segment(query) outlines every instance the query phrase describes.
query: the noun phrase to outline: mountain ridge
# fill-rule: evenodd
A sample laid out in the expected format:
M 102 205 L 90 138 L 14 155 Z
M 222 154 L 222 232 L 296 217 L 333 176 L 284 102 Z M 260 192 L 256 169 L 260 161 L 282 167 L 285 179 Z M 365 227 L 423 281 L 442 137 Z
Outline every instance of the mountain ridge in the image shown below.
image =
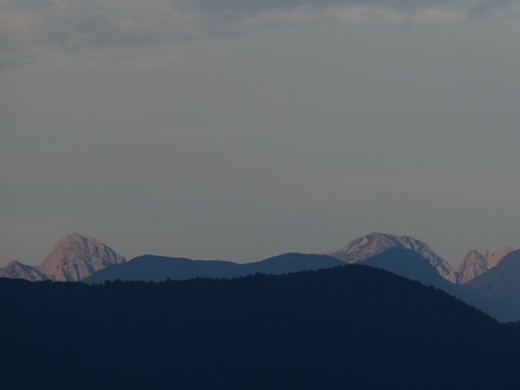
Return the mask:
M 134 258 L 125 263 L 109 267 L 99 271 L 84 279 L 84 283 L 103 283 L 107 281 L 113 281 L 118 279 L 122 281 L 137 281 L 160 282 L 169 278 L 175 280 L 183 280 L 195 278 L 233 278 L 245 276 L 257 273 L 272 274 L 279 274 L 333 267 L 344 263 L 333 257 L 323 255 L 292 253 L 287 253 L 256 262 L 242 264 L 219 260 L 196 260 L 161 256 L 145 255 Z
M 338 250 L 324 253 L 337 258 L 350 264 L 356 263 L 395 247 L 400 247 L 416 251 L 429 261 L 429 262 L 437 271 L 442 277 L 452 282 L 455 282 L 455 276 L 453 272 L 453 267 L 445 260 L 439 256 L 425 243 L 410 236 L 401 236 L 385 233 L 374 232 L 370 234 L 356 238 L 344 247 Z
M 457 276 L 455 282 L 439 274 L 439 267 L 444 264 L 426 244 L 409 236 L 398 236 L 380 233 L 373 233 L 356 239 L 338 251 L 327 253 L 338 256 L 292 253 L 287 253 L 256 262 L 240 264 L 221 260 L 197 260 L 149 255 L 140 256 L 128 261 L 95 238 L 74 233 L 59 240 L 41 266 L 33 267 L 14 261 L 0 271 L 0 277 L 25 279 L 32 281 L 54 280 L 59 281 L 83 281 L 90 284 L 100 284 L 117 280 L 132 281 L 161 282 L 167 279 L 182 280 L 197 278 L 238 278 L 257 273 L 268 274 L 285 274 L 308 270 L 330 268 L 347 263 L 366 265 L 386 270 L 401 276 L 441 289 L 492 316 L 501 320 L 520 320 L 520 310 L 515 310 L 520 303 L 511 293 L 520 279 L 520 270 L 516 273 L 506 268 L 509 259 L 518 252 L 509 247 L 495 252 L 471 250 L 456 271 L 451 274 Z M 506 265 L 500 266 L 506 260 Z M 467 284 L 466 288 L 459 287 Z
M 50 252 L 41 265 L 37 266 L 33 266 L 25 265 L 19 262 L 11 262 L 5 267 L 0 269 L 0 277 L 22 279 L 33 281 L 51 280 L 60 281 L 79 281 L 102 269 L 114 264 L 119 264 L 127 261 L 124 257 L 116 253 L 110 248 L 93 237 L 86 237 L 78 233 L 72 233 L 62 238 L 55 244 Z

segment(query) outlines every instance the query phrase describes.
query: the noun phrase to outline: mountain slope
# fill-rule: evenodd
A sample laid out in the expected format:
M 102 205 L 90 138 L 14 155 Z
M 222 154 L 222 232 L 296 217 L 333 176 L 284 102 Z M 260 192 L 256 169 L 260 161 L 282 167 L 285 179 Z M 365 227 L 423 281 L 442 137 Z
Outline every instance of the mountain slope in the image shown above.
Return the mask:
M 415 251 L 401 247 L 394 247 L 386 251 L 359 262 L 358 264 L 370 266 L 386 270 L 412 280 L 419 281 L 427 286 L 434 286 L 445 290 L 450 287 L 455 285 L 440 276 L 435 268 L 431 266 L 430 262 Z
M 257 262 L 240 264 L 240 267 L 245 271 L 247 275 L 256 273 L 273 274 L 281 274 L 309 270 L 315 270 L 333 267 L 344 264 L 342 261 L 330 256 L 313 254 L 289 253 L 276 256 Z
M 520 348 L 517 333 L 443 292 L 371 267 L 347 265 L 330 269 L 300 272 L 281 276 L 256 275 L 232 280 L 199 279 L 158 283 L 108 283 L 103 286 L 90 286 L 80 283 L 27 282 L 16 280 L 0 280 L 0 333 L 10 336 L 3 341 L 2 352 L 10 358 L 4 361 L 0 387 L 12 390 L 35 388 L 69 389 L 72 382 L 77 389 L 206 389 L 210 388 L 233 389 L 410 389 L 513 388 L 519 381 Z M 48 375 L 58 368 L 60 375 Z
M 399 236 L 374 232 L 368 235 L 360 237 L 352 241 L 346 246 L 336 251 L 326 253 L 329 255 L 337 258 L 349 264 L 356 263 L 383 252 L 391 248 L 400 247 L 416 251 L 423 257 L 426 258 L 442 277 L 454 283 L 455 279 L 452 266 L 439 256 L 425 243 L 409 236 Z
M 13 261 L 5 267 L 0 269 L 0 278 L 23 279 L 31 281 L 38 281 L 47 280 L 47 276 L 40 271 L 38 267 L 29 266 L 16 261 Z
M 277 274 L 333 267 L 344 263 L 339 260 L 328 256 L 293 253 L 289 253 L 253 263 L 241 264 L 225 261 L 190 260 L 185 258 L 176 258 L 147 255 L 137 257 L 123 264 L 113 266 L 102 270 L 85 279 L 85 283 L 101 283 L 118 279 L 122 281 L 149 281 L 160 282 L 169 278 L 173 280 L 182 280 L 200 277 L 207 278 L 230 278 L 244 276 L 256 273 Z
M 93 273 L 110 265 L 124 263 L 125 258 L 117 254 L 111 249 L 93 237 L 85 237 L 76 233 L 65 237 L 58 242 L 39 268 L 49 279 L 59 281 L 79 281 L 89 276 Z
M 484 251 L 482 254 L 475 250 L 469 251 L 455 271 L 455 278 L 457 283 L 463 284 L 486 272 L 497 265 L 503 258 L 514 250 L 512 247 L 507 247 L 495 252 Z
M 464 289 L 478 296 L 483 302 L 483 309 L 492 316 L 502 321 L 520 321 L 520 250 L 516 250 L 508 254 L 499 262 L 497 266 L 489 270 L 485 273 L 462 285 Z
M 395 247 L 358 263 L 358 264 L 370 266 L 385 270 L 414 281 L 418 281 L 427 286 L 432 286 L 440 289 L 472 306 L 480 308 L 486 308 L 480 297 L 441 277 L 438 273 L 436 269 L 432 267 L 429 261 L 416 252 L 412 250 L 399 247 Z

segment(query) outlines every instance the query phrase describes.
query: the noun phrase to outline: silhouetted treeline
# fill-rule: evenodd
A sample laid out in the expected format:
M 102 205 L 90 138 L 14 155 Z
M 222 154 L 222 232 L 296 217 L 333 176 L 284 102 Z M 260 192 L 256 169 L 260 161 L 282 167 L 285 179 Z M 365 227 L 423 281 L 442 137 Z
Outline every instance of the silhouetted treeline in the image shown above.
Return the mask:
M 517 388 L 520 378 L 517 368 L 520 363 L 520 345 L 515 329 L 499 323 L 443 292 L 371 267 L 359 266 L 344 266 L 325 270 L 301 272 L 282 276 L 256 275 L 233 280 L 201 279 L 155 283 L 114 281 L 92 286 L 76 283 L 30 282 L 0 279 L 0 333 L 3 337 L 0 388 L 10 389 L 327 389 L 406 389 Z

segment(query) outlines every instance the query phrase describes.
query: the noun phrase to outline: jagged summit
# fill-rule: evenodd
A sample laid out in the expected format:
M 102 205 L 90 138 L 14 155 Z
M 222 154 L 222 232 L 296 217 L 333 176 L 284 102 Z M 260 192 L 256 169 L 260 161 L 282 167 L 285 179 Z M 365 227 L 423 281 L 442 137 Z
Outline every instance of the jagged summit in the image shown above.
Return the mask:
M 127 260 L 116 253 L 110 248 L 93 237 L 85 237 L 77 233 L 73 233 L 59 240 L 51 252 L 40 267 L 40 270 L 52 280 L 63 281 L 74 281 L 81 280 L 89 276 L 93 273 L 110 265 L 123 263 Z
M 76 233 L 68 235 L 57 242 L 41 266 L 33 267 L 17 262 L 12 262 L 6 267 L 0 270 L 0 277 L 23 279 L 35 281 L 48 279 L 58 281 L 79 281 L 89 276 L 93 273 L 114 264 L 118 264 L 126 262 L 125 258 L 115 252 L 110 248 L 93 237 L 86 237 Z
M 356 263 L 395 247 L 401 247 L 413 250 L 417 252 L 427 259 L 442 277 L 453 282 L 456 280 L 451 265 L 439 256 L 425 243 L 410 236 L 397 236 L 397 235 L 374 232 L 351 241 L 348 245 L 336 251 L 327 253 L 329 255 L 335 257 L 348 263 Z
M 515 248 L 507 247 L 494 252 L 486 251 L 481 253 L 476 250 L 470 250 L 456 269 L 455 274 L 456 282 L 461 284 L 466 283 L 478 276 L 497 266 L 504 257 L 515 250 Z

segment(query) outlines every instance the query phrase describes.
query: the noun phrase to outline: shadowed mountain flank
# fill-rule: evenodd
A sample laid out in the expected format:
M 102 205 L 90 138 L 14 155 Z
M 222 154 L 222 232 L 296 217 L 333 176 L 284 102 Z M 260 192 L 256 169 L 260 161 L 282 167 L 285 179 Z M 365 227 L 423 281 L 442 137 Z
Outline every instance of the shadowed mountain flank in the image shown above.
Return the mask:
M 465 290 L 480 297 L 485 305 L 485 311 L 494 317 L 502 321 L 520 321 L 520 250 L 516 250 L 508 254 L 499 262 L 497 266 L 489 270 L 485 273 L 462 285 Z
M 383 269 L 412 280 L 419 281 L 427 286 L 434 286 L 446 290 L 455 285 L 440 276 L 437 271 L 428 260 L 421 256 L 418 252 L 400 247 L 393 247 L 384 252 L 359 262 L 362 265 L 367 265 L 378 268 Z
M 429 261 L 416 252 L 402 247 L 394 247 L 382 253 L 360 262 L 357 264 L 370 266 L 385 270 L 414 281 L 418 281 L 427 286 L 432 286 L 438 288 L 463 301 L 472 306 L 477 307 L 489 314 L 485 305 L 480 297 L 441 277 Z

